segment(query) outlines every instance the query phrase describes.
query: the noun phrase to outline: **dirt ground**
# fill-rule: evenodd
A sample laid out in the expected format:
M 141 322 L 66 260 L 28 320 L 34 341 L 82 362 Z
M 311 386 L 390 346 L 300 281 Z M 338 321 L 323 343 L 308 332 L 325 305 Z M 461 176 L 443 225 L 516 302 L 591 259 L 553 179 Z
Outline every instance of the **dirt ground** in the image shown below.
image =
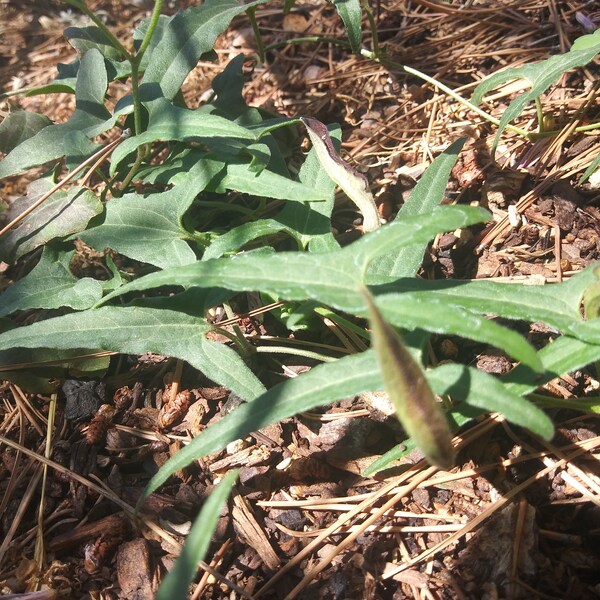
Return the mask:
M 231 468 L 241 468 L 239 482 L 214 534 L 211 550 L 193 586 L 190 598 L 457 599 L 600 599 L 600 485 L 598 418 L 573 411 L 556 409 L 557 435 L 550 445 L 491 415 L 459 433 L 457 466 L 449 472 L 434 471 L 413 451 L 398 465 L 371 478 L 360 476 L 364 468 L 401 440 L 396 422 L 382 414 L 374 395 L 352 398 L 268 427 L 184 469 L 148 499 L 144 523 L 131 523 L 126 510 L 135 505 L 150 476 L 189 439 L 233 409 L 238 399 L 187 366 L 178 372 L 174 359 L 149 355 L 112 358 L 110 375 L 102 383 L 69 381 L 61 387 L 53 461 L 64 469 L 49 469 L 43 505 L 40 497 L 41 461 L 0 445 L 0 596 L 22 598 L 150 599 L 173 562 L 195 515 L 217 481 Z M 460 136 L 469 137 L 447 189 L 448 200 L 484 205 L 494 213 L 495 223 L 485 229 L 440 236 L 424 263 L 424 278 L 489 278 L 509 282 L 560 282 L 600 258 L 600 191 L 591 184 L 577 185 L 578 178 L 600 152 L 599 131 L 573 132 L 574 125 L 598 122 L 598 63 L 565 74 L 541 99 L 549 125 L 561 133 L 533 142 L 505 130 L 494 162 L 489 155 L 496 128 L 432 85 L 325 43 L 307 43 L 268 51 L 265 64 L 256 63 L 245 88 L 247 103 L 291 116 L 308 115 L 343 125 L 343 156 L 368 175 L 381 214 L 394 215 L 430 161 Z M 582 14 L 600 27 L 600 12 L 589 2 L 550 0 L 443 2 L 436 0 L 372 1 L 380 35 L 391 60 L 419 69 L 468 99 L 478 81 L 501 68 L 526 64 L 566 50 L 584 32 Z M 74 60 L 75 52 L 62 37 L 64 27 L 84 23 L 76 12 L 57 2 L 0 0 L 0 91 L 10 92 L 52 81 L 57 63 Z M 266 45 L 302 35 L 344 37 L 334 6 L 322 0 L 304 0 L 285 17 L 278 2 L 256 12 Z M 8 381 L 1 387 L 0 426 L 3 435 L 43 456 L 48 397 L 27 394 Z M 218 62 L 200 64 L 186 81 L 184 97 L 190 106 L 200 105 L 214 75 L 236 54 L 257 52 L 249 21 L 239 18 L 217 43 Z M 461 339 L 435 338 L 430 351 L 434 361 L 459 359 L 491 373 L 504 374 L 513 364 L 497 351 Z M 122 41 L 152 9 L 150 1 L 89 1 Z M 0 101 L 0 118 L 16 107 L 43 113 L 60 123 L 70 116 L 74 103 L 70 95 L 24 97 L 18 93 Z M 591 369 L 563 375 L 546 386 L 546 393 L 563 399 L 597 395 L 600 385 Z M 520 88 L 509 82 L 486 100 L 485 109 L 498 118 Z M 28 175 L 3 182 L 2 200 L 7 203 L 26 187 Z M 263 335 L 269 323 L 248 317 L 239 324 Z M 533 105 L 518 119 L 518 126 L 534 128 L 537 119 Z M 542 345 L 551 333 L 532 327 L 528 337 Z M 179 390 L 177 411 L 164 408 L 174 386 Z M 521 216 L 517 228 L 508 222 L 511 205 Z M 166 2 L 168 14 L 194 3 Z M 311 365 L 290 362 L 285 367 L 298 373 Z M 113 407 L 107 414 L 93 417 L 103 402 Z M 43 551 L 36 547 L 38 527 L 43 531 Z

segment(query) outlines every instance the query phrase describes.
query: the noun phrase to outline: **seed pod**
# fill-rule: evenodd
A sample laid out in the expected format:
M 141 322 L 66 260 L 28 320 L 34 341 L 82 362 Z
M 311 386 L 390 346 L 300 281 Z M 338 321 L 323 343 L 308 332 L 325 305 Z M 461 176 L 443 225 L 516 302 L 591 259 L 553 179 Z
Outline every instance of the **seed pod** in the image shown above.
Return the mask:
M 365 177 L 340 158 L 333 146 L 327 127 L 316 119 L 302 117 L 301 120 L 305 127 L 322 166 L 329 176 L 357 206 L 363 217 L 363 232 L 370 232 L 380 227 L 381 223 L 377 208 Z
M 372 345 L 376 353 L 385 386 L 398 418 L 406 431 L 416 444 L 425 454 L 430 463 L 445 469 L 451 468 L 454 461 L 454 449 L 451 442 L 452 438 L 446 418 L 427 381 L 423 371 L 403 343 L 398 333 L 385 321 L 367 289 L 362 289 L 363 295 L 368 306 Z

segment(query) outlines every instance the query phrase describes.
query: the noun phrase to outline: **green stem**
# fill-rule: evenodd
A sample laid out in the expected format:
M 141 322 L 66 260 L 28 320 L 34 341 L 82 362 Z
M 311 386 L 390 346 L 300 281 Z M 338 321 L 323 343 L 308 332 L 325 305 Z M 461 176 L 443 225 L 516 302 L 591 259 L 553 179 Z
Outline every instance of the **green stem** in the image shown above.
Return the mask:
M 561 408 L 591 413 L 596 414 L 600 414 L 600 397 L 582 398 L 564 399 L 545 396 L 540 394 L 533 393 L 528 395 L 529 399 L 534 401 L 538 405 L 544 408 Z
M 265 58 L 265 49 L 263 40 L 258 25 L 256 18 L 256 7 L 252 7 L 246 11 L 252 27 L 255 37 L 257 45 L 257 49 L 260 62 L 264 64 Z
M 274 43 L 269 45 L 264 48 L 265 52 L 290 45 L 305 43 L 331 43 L 343 47 L 350 48 L 350 44 L 348 42 L 334 38 L 319 36 L 305 36 Z
M 362 2 L 364 10 L 367 16 L 369 23 L 372 40 L 373 53 L 377 56 L 381 55 L 380 50 L 379 41 L 377 27 L 373 13 L 370 5 L 369 0 L 363 0 Z
M 142 41 L 140 48 L 136 54 L 135 59 L 141 63 L 141 60 L 146 50 L 149 45 L 158 24 L 164 1 L 165 0 L 155 0 L 155 4 L 146 33 Z
M 131 62 L 134 58 L 132 56 L 101 20 L 94 13 L 91 9 L 89 9 L 83 0 L 64 0 L 66 4 L 68 4 L 78 9 L 89 17 L 92 21 L 107 37 L 110 41 L 112 46 L 120 51 L 124 58 Z
M 539 97 L 536 97 L 535 99 L 537 119 L 538 123 L 538 134 L 540 135 L 544 133 L 544 120 L 543 109 L 541 101 Z
M 254 351 L 254 347 L 246 338 L 240 327 L 236 323 L 231 326 L 235 334 L 230 334 L 224 329 L 219 328 L 220 331 L 229 337 L 238 345 L 240 352 L 244 357 L 248 357 L 252 355 Z M 235 317 L 234 313 L 229 304 L 225 302 L 222 305 L 229 320 Z
M 282 346 L 257 346 L 253 348 L 257 353 L 278 354 L 289 354 L 312 359 L 318 360 L 322 362 L 333 362 L 339 359 L 333 357 L 312 351 Z
M 120 190 L 116 197 L 120 197 L 125 190 L 129 185 L 133 179 L 143 160 L 145 155 L 145 146 L 140 146 L 135 160 L 129 171 L 120 186 Z
M 132 93 L 134 105 L 134 121 L 135 135 L 139 135 L 142 131 L 142 111 L 141 100 L 139 92 L 139 71 L 142 59 L 145 52 L 149 45 L 158 23 L 164 0 L 155 0 L 153 12 L 151 16 L 150 21 L 139 50 L 130 60 L 131 66 Z M 145 154 L 145 148 L 138 148 L 138 156 Z

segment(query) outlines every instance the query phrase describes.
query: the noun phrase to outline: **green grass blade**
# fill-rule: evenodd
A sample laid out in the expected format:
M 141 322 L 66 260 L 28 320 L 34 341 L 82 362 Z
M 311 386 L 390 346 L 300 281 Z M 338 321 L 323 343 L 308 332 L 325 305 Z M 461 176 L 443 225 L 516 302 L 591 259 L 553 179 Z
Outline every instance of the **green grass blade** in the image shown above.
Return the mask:
M 221 510 L 227 499 L 238 475 L 238 471 L 230 471 L 212 491 L 205 501 L 199 514 L 192 526 L 180 555 L 171 569 L 163 580 L 157 593 L 156 600 L 185 600 L 188 596 L 188 589 L 196 574 L 199 564 L 204 558 L 211 542 L 211 536 L 217 524 Z

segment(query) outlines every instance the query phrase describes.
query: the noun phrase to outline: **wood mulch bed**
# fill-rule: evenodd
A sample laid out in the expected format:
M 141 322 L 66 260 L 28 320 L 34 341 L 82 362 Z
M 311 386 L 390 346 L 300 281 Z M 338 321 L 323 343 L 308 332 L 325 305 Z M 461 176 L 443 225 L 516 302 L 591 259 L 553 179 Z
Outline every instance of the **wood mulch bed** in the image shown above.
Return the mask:
M 61 467 L 49 469 L 43 505 L 39 493 L 44 464 L 37 458 L 0 446 L 0 594 L 18 598 L 150 599 L 172 565 L 191 523 L 212 487 L 230 468 L 240 468 L 239 483 L 218 525 L 206 564 L 202 565 L 190 598 L 459 599 L 584 599 L 600 597 L 600 483 L 598 418 L 573 411 L 556 409 L 557 437 L 550 443 L 534 438 L 492 414 L 457 435 L 458 465 L 448 473 L 430 468 L 416 451 L 373 478 L 361 476 L 365 467 L 404 438 L 381 395 L 367 394 L 267 427 L 183 469 L 147 501 L 141 523 L 128 518 L 150 476 L 188 440 L 235 408 L 240 400 L 196 371 L 163 356 L 115 357 L 109 375 L 101 382 L 66 381 L 61 388 L 52 461 Z M 574 123 L 598 121 L 597 64 L 565 74 L 541 101 L 558 135 L 532 143 L 505 130 L 494 162 L 489 153 L 497 129 L 430 84 L 328 45 L 308 43 L 271 50 L 264 65 L 256 63 L 245 88 L 247 103 L 292 116 L 301 114 L 343 124 L 343 155 L 367 174 L 383 216 L 393 216 L 427 165 L 457 137 L 469 137 L 452 176 L 446 199 L 487 206 L 496 218 L 493 227 L 439 236 L 424 263 L 424 278 L 484 278 L 537 285 L 561 281 L 599 259 L 600 191 L 591 184 L 577 185 L 578 177 L 600 152 L 598 130 L 573 134 Z M 503 67 L 521 65 L 566 50 L 583 31 L 577 12 L 600 21 L 589 3 L 534 0 L 450 4 L 436 0 L 375 1 L 380 37 L 391 59 L 427 73 L 468 99 L 479 80 Z M 71 62 L 76 52 L 62 38 L 62 29 L 81 22 L 77 14 L 59 3 L 0 0 L 0 88 L 8 92 L 52 81 L 57 62 Z M 1 388 L 0 427 L 3 436 L 43 456 L 49 399 L 6 382 Z M 266 45 L 301 35 L 344 37 L 340 22 L 330 2 L 304 0 L 286 17 L 277 3 L 256 11 Z M 236 54 L 256 52 L 251 27 L 242 17 L 217 42 L 218 63 L 201 63 L 186 81 L 185 98 L 191 107 L 200 104 L 213 76 Z M 457 339 L 437 337 L 430 348 L 432 361 L 459 359 L 491 373 L 503 374 L 514 365 L 497 350 Z M 151 11 L 151 2 L 90 1 L 120 39 L 128 39 L 133 26 Z M 36 111 L 63 122 L 73 110 L 73 97 L 14 95 L 0 102 L 0 118 L 14 107 Z M 546 392 L 559 398 L 597 395 L 600 385 L 592 369 L 563 375 L 546 386 Z M 524 86 L 508 83 L 487 98 L 484 108 L 497 118 Z M 239 322 L 250 336 L 273 333 L 274 323 L 249 316 Z M 9 202 L 26 189 L 28 175 L 3 182 L 3 201 Z M 534 325 L 527 335 L 540 346 L 552 339 L 553 332 Z M 520 127 L 535 127 L 535 106 L 529 107 L 517 121 Z M 293 361 L 279 366 L 292 377 L 312 364 Z M 335 223 L 353 229 L 341 197 Z M 44 552 L 35 553 L 39 512 Z M 13 271 L 4 269 L 2 288 L 10 284 Z M 169 11 L 187 6 L 193 2 L 172 2 Z M 97 257 L 88 254 L 82 259 L 88 269 Z

